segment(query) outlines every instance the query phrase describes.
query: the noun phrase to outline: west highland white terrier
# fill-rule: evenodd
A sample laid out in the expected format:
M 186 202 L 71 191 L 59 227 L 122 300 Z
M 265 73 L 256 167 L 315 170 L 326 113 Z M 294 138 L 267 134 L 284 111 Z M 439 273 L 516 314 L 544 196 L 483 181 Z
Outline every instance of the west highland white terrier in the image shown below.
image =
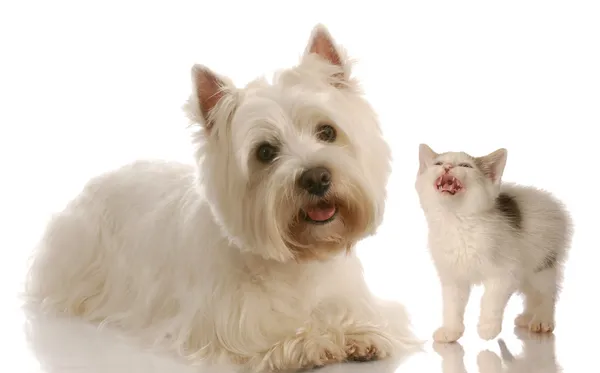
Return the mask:
M 391 152 L 383 138 L 376 115 L 351 76 L 351 64 L 323 26 L 316 26 L 298 66 L 276 73 L 271 83 L 259 78 L 240 90 L 229 80 L 198 64 L 192 68 L 193 93 L 184 108 L 197 130 L 192 138 L 197 150 L 196 167 L 176 163 L 139 161 L 91 180 L 80 195 L 51 221 L 32 264 L 26 292 L 47 311 L 59 312 L 118 327 L 159 345 L 165 345 L 194 360 L 230 361 L 255 371 L 309 368 L 347 360 L 360 361 L 389 357 L 419 344 L 410 330 L 409 321 L 402 305 L 376 300 L 365 283 L 361 265 L 353 250 L 358 241 L 374 233 L 383 219 Z
M 443 325 L 433 334 L 437 342 L 453 342 L 460 338 L 464 331 L 463 317 L 472 285 L 483 284 L 485 289 L 481 302 L 481 309 L 478 331 L 480 337 L 487 340 L 495 338 L 501 331 L 504 310 L 513 292 L 524 293 L 524 311 L 515 321 L 516 326 L 528 328 L 533 332 L 551 332 L 554 328 L 555 305 L 559 294 L 563 264 L 566 259 L 572 236 L 572 221 L 563 204 L 547 192 L 539 189 L 501 182 L 507 159 L 507 150 L 501 149 L 482 157 L 475 157 L 463 152 L 450 152 L 439 154 L 423 143 L 419 152 L 420 167 L 415 185 L 429 226 L 429 247 L 442 285 L 443 307 Z

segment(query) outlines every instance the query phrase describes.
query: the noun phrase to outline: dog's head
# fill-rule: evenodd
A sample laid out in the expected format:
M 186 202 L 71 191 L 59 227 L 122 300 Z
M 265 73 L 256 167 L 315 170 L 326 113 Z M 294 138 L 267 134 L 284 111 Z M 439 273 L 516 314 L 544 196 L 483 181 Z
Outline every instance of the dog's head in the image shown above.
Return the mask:
M 202 184 L 215 217 L 230 240 L 242 250 L 280 261 L 324 259 L 350 248 L 360 239 L 374 232 L 380 223 L 384 212 L 385 190 L 390 170 L 390 149 L 383 139 L 375 112 L 363 98 L 357 83 L 350 76 L 350 65 L 342 50 L 336 45 L 326 29 L 320 25 L 314 28 L 300 64 L 275 74 L 270 84 L 264 79 L 257 79 L 242 89 L 236 88 L 229 79 L 216 74 L 204 66 L 194 65 L 192 72 L 194 90 L 185 108 L 191 120 L 199 125 L 195 140 L 199 147 L 197 155 Z

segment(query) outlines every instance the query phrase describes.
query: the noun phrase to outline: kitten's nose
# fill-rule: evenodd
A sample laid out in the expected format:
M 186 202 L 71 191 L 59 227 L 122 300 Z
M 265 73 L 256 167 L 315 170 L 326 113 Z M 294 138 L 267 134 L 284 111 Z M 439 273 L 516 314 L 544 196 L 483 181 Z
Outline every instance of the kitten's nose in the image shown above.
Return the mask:
M 317 167 L 306 170 L 302 173 L 299 179 L 299 184 L 301 188 L 305 190 L 311 194 L 322 197 L 328 190 L 330 186 L 331 182 L 331 173 L 327 168 L 323 167 Z
M 451 164 L 447 164 L 449 163 L 445 164 L 444 163 L 443 168 L 446 170 L 444 171 L 448 171 L 453 168 L 453 165 Z

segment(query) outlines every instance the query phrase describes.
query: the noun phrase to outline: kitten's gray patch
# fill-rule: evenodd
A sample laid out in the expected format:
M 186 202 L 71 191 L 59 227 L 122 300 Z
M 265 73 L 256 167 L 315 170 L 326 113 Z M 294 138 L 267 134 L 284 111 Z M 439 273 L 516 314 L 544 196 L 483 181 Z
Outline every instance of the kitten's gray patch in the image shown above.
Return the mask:
M 522 225 L 522 217 L 520 209 L 514 197 L 513 197 L 508 194 L 503 192 L 498 195 L 495 202 L 495 207 L 508 221 L 511 226 L 516 229 L 521 229 Z
M 536 273 L 542 272 L 543 271 L 549 269 L 555 268 L 557 263 L 557 256 L 555 252 L 549 252 L 546 256 L 543 261 L 534 271 Z

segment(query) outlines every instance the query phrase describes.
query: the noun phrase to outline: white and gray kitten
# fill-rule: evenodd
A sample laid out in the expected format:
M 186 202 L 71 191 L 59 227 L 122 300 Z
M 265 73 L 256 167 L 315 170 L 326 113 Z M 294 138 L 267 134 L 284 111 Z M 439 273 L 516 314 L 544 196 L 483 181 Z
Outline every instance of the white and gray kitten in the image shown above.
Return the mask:
M 501 149 L 482 157 L 474 157 L 462 152 L 450 152 L 438 154 L 422 143 L 419 150 L 420 165 L 415 186 L 429 227 L 429 248 L 442 285 L 443 307 L 443 324 L 434 334 L 434 341 L 451 342 L 458 340 L 464 333 L 464 314 L 471 287 L 477 284 L 484 285 L 478 328 L 479 337 L 488 341 L 500 334 L 504 310 L 512 293 L 519 292 L 524 295 L 524 312 L 515 319 L 516 326 L 528 328 L 533 332 L 551 332 L 554 328 L 555 305 L 559 291 L 562 275 L 562 269 L 571 240 L 572 222 L 562 203 L 547 192 L 535 188 L 501 183 L 507 157 L 507 149 Z

